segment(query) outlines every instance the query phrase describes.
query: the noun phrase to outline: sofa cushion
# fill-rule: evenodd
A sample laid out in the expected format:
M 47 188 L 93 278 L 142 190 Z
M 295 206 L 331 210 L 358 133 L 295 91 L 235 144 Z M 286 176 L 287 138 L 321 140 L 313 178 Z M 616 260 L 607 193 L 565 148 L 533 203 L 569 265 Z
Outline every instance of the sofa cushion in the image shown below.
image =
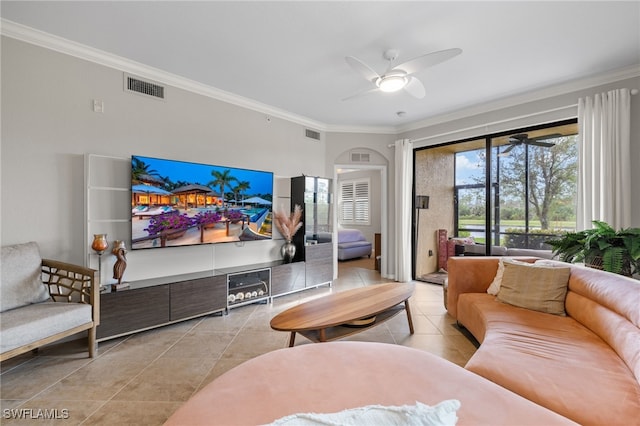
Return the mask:
M 466 368 L 534 402 L 582 424 L 636 424 L 640 411 L 640 384 L 636 381 L 625 363 L 608 344 L 573 318 L 550 315 L 497 302 L 494 297 L 485 293 L 466 293 L 460 295 L 458 301 L 458 320 L 483 343 L 467 364 Z
M 553 259 L 554 257 L 552 250 L 534 249 L 511 248 L 507 248 L 506 256 L 531 256 L 538 257 L 546 259 Z
M 486 245 L 482 244 L 472 244 L 468 245 L 464 245 L 464 256 L 485 256 L 486 252 Z M 491 256 L 507 256 L 507 248 L 502 246 L 491 246 Z
M 492 282 L 487 290 L 487 293 L 493 295 L 497 295 L 500 289 L 502 282 L 504 271 L 504 261 L 501 257 L 498 264 L 498 268 L 495 276 Z
M 19 347 L 54 335 L 91 322 L 92 318 L 92 308 L 90 304 L 57 302 L 41 302 L 43 303 L 32 304 L 16 309 L 5 311 L 0 314 L 0 332 L 2 336 L 0 344 L 0 352 L 5 352 Z
M 367 241 L 353 241 L 355 242 L 350 242 L 338 244 L 338 260 L 345 260 L 362 257 L 363 256 L 370 256 L 372 249 L 372 244 Z
M 366 241 L 366 239 L 360 230 L 354 229 L 342 229 L 338 231 L 338 243 L 345 243 L 361 241 Z
M 503 260 L 504 268 L 501 285 L 496 298 L 502 302 L 525 308 L 557 315 L 565 315 L 564 305 L 571 271 L 571 267 L 553 266 L 547 266 L 543 264 L 529 264 L 509 259 Z
M 0 300 L 0 312 L 35 303 L 39 303 L 49 299 L 49 293 L 41 278 L 41 259 L 38 247 L 34 241 L 27 243 L 2 247 L 1 256 L 1 271 L 0 292 L 2 296 Z

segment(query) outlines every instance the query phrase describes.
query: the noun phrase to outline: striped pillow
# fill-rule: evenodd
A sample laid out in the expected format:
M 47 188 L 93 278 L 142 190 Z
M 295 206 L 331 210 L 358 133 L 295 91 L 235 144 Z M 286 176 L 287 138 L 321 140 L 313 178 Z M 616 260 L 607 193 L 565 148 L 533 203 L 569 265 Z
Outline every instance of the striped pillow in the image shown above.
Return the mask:
M 543 264 L 525 264 L 508 259 L 504 259 L 504 269 L 501 286 L 497 296 L 498 301 L 524 308 L 557 315 L 565 316 L 565 301 L 571 267 L 551 266 Z

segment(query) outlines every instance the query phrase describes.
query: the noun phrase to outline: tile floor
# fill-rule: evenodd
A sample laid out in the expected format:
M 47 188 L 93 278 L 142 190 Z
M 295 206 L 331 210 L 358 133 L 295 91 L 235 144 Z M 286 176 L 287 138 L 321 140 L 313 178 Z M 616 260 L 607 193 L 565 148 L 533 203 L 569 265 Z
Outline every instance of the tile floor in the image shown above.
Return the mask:
M 331 288 L 326 286 L 278 298 L 271 304 L 255 304 L 234 309 L 227 315 L 214 315 L 100 343 L 98 357 L 88 359 L 84 341 L 67 342 L 41 349 L 37 355 L 25 354 L 2 363 L 0 379 L 0 422 L 4 425 L 56 424 L 73 425 L 160 425 L 185 401 L 195 392 L 229 369 L 253 357 L 288 345 L 288 334 L 269 329 L 269 321 L 274 315 L 298 303 L 333 292 L 361 286 L 387 282 L 365 260 L 340 263 L 339 276 Z M 410 300 L 415 330 L 415 335 L 409 335 L 406 316 L 402 313 L 385 323 L 346 339 L 383 342 L 405 345 L 430 352 L 463 366 L 476 350 L 476 343 L 460 331 L 445 311 L 441 286 L 416 281 L 416 291 Z M 33 409 L 29 411 L 20 410 L 28 419 L 11 418 L 11 409 Z M 48 410 L 59 420 L 44 420 L 39 410 Z M 295 345 L 312 344 L 303 337 L 297 336 Z

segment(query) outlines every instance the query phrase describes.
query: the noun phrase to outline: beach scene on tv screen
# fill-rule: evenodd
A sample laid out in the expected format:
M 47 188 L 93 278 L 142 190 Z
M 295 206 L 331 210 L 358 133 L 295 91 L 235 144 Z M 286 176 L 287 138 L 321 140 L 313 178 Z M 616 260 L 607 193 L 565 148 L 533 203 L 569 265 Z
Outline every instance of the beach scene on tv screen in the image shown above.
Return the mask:
M 141 249 L 271 239 L 272 233 L 272 212 L 273 174 L 268 172 L 139 156 L 132 156 L 131 203 L 131 213 L 132 249 Z

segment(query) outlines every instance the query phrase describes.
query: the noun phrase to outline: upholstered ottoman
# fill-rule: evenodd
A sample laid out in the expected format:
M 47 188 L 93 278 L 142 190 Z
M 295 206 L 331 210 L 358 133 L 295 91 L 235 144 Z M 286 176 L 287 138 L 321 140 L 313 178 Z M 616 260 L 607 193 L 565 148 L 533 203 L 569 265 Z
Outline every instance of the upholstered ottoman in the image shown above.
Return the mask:
M 169 418 L 165 425 L 252 425 L 269 423 L 286 416 L 298 413 L 333 413 L 343 410 L 372 405 L 392 406 L 413 405 L 419 402 L 432 406 L 446 400 L 458 400 L 461 405 L 457 411 L 458 425 L 532 425 L 575 424 L 570 421 L 452 363 L 420 350 L 389 344 L 365 342 L 333 342 L 331 343 L 309 344 L 273 351 L 248 361 L 223 374 L 198 392 Z

